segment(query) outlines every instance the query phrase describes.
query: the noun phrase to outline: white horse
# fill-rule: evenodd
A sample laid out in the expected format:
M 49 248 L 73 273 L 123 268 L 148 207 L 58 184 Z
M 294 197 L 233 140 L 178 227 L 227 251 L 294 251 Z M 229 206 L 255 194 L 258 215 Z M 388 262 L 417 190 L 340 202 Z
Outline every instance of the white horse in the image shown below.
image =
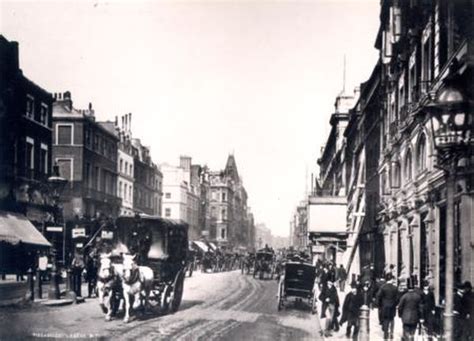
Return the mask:
M 149 267 L 143 266 L 138 266 L 135 261 L 135 255 L 123 255 L 123 275 L 122 280 L 123 294 L 125 302 L 125 311 L 124 322 L 129 323 L 131 303 L 132 299 L 134 302 L 134 308 L 138 307 L 142 303 L 145 310 L 148 306 L 148 300 L 151 289 L 152 291 L 154 276 L 153 271 Z
M 121 279 L 122 269 L 122 264 L 113 264 L 110 257 L 110 254 L 100 254 L 100 266 L 98 272 L 98 277 L 97 286 L 99 299 L 99 303 L 103 311 L 106 315 L 105 317 L 106 321 L 110 320 L 113 313 L 117 310 L 120 300 L 116 299 L 116 295 L 121 293 L 122 289 Z

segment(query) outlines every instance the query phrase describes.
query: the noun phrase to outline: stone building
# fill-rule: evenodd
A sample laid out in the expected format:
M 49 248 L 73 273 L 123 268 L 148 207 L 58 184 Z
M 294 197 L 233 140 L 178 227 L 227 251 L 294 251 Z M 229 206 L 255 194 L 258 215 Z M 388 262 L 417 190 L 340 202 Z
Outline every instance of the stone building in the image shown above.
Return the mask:
M 446 197 L 446 184 L 432 136 L 429 107 L 433 100 L 433 95 L 446 86 L 448 78 L 456 78 L 459 85 L 465 92 L 466 100 L 472 101 L 473 86 L 472 82 L 473 44 L 473 6 L 468 2 L 439 0 L 430 2 L 416 1 L 407 2 L 397 1 L 382 1 L 380 25 L 376 46 L 380 51 L 384 97 L 382 101 L 384 107 L 381 113 L 380 156 L 379 165 L 381 196 L 379 215 L 380 227 L 384 235 L 386 271 L 392 265 L 396 276 L 402 280 L 412 276 L 419 280 L 427 279 L 433 284 L 438 302 L 443 297 L 446 269 L 445 265 Z M 472 144 L 459 165 L 456 181 L 454 241 L 455 281 L 474 280 L 472 238 L 474 234 L 472 180 Z
M 125 115 L 121 116 L 121 126 L 117 116 L 115 122 L 115 131 L 119 139 L 118 152 L 117 173 L 118 171 L 117 184 L 118 195 L 122 200 L 122 204 L 120 212 L 121 215 L 134 215 L 134 163 L 132 139 L 131 123 L 132 115 L 131 113 Z
M 144 213 L 150 215 L 154 215 L 161 216 L 163 176 L 157 165 L 153 163 L 150 154 L 150 149 L 142 144 L 140 139 L 132 138 L 132 142 L 133 168 L 133 208 L 136 213 Z
M 27 246 L 51 246 L 40 234 L 40 239 L 29 238 L 25 240 L 24 236 L 33 236 L 38 235 L 35 227 L 50 240 L 52 240 L 47 231 L 47 226 L 63 223 L 56 219 L 56 211 L 47 179 L 51 175 L 52 165 L 52 95 L 25 76 L 20 68 L 18 43 L 9 41 L 0 34 L 0 229 L 2 229 L 0 241 L 0 267 L 2 271 L 12 271 L 11 265 L 19 264 L 23 258 L 22 254 L 27 251 Z M 10 226 L 15 226 L 19 233 L 23 228 L 23 233 L 16 235 L 9 235 Z M 60 245 L 54 245 L 56 250 L 60 250 Z M 21 267 L 32 266 L 25 263 Z M 27 271 L 20 269 L 15 270 Z
M 74 245 L 83 245 L 86 240 L 93 235 L 100 226 L 99 219 L 109 218 L 113 219 L 120 214 L 121 199 L 117 195 L 117 161 L 118 139 L 115 134 L 113 122 L 97 122 L 95 116 L 95 111 L 90 103 L 87 109 L 74 109 L 71 93 L 67 92 L 54 94 L 55 100 L 53 107 L 53 160 L 59 167 L 60 176 L 68 180 L 61 197 L 64 219 L 66 223 L 65 238 L 66 259 Z M 73 239 L 73 234 L 81 237 Z
M 185 156 L 180 156 L 180 166 L 174 166 L 162 163 L 161 168 L 164 177 L 163 188 L 164 195 L 163 202 L 163 207 L 164 217 L 170 219 L 185 222 L 189 225 L 188 235 L 191 240 L 198 240 L 201 236 L 201 230 L 199 213 L 200 207 L 200 197 L 199 174 L 196 174 L 196 167 L 191 166 L 192 158 Z
M 211 225 L 210 238 L 221 245 L 225 245 L 229 247 L 247 247 L 251 238 L 250 234 L 245 231 L 249 231 L 249 227 L 247 199 L 247 193 L 239 176 L 234 155 L 229 155 L 224 170 L 220 171 L 210 171 L 208 176 L 209 180 L 211 197 L 209 207 L 210 211 Z

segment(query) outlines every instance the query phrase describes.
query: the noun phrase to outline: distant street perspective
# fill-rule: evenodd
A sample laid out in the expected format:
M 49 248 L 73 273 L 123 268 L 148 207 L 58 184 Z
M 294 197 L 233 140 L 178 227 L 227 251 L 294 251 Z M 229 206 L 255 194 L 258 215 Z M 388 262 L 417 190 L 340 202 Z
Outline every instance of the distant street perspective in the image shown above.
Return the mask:
M 474 341 L 474 71 L 474 2 L 465 0 L 277 0 L 127 1 L 123 0 L 29 1 L 0 0 L 0 340 L 58 339 L 137 340 L 419 340 Z

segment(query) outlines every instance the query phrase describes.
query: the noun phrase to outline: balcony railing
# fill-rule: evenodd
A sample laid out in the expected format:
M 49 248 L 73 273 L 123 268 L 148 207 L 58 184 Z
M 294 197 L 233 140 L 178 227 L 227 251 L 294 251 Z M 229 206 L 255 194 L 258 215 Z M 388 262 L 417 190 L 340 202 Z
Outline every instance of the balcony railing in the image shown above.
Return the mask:
M 87 199 L 90 199 L 98 201 L 106 202 L 110 203 L 119 204 L 121 203 L 121 199 L 118 197 L 114 195 L 110 194 L 87 187 L 83 187 L 82 190 L 82 196 Z

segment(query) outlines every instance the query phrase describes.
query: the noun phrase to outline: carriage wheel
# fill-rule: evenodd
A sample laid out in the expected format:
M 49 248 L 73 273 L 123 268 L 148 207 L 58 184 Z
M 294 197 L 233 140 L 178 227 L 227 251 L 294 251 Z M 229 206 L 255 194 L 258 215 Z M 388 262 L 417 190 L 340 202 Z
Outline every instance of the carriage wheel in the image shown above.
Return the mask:
M 161 313 L 164 314 L 168 313 L 170 305 L 170 298 L 172 290 L 172 286 L 170 285 L 166 285 L 163 290 L 162 294 L 161 295 L 160 305 L 161 309 Z
M 171 310 L 173 313 L 177 311 L 178 310 L 182 300 L 184 285 L 184 276 L 181 275 L 180 274 L 176 284 L 174 288 L 174 292 L 173 299 L 171 303 Z

